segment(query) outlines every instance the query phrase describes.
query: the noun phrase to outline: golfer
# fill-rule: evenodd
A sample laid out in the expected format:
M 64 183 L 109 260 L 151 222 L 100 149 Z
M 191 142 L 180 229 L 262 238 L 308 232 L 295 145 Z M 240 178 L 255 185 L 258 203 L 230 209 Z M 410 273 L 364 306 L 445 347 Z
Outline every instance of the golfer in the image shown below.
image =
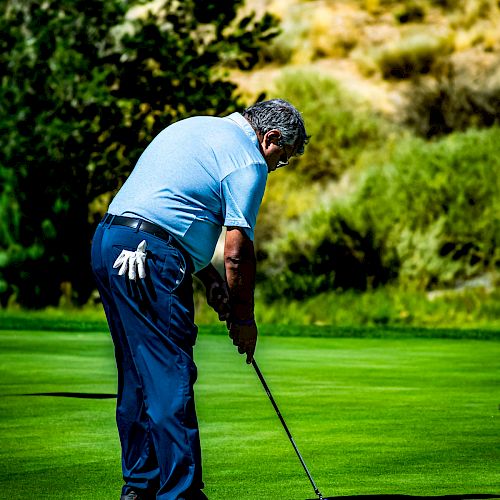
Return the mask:
M 302 116 L 292 105 L 280 98 L 255 104 L 241 114 L 235 113 L 222 118 L 203 116 L 184 119 L 164 129 L 144 151 L 133 171 L 109 206 L 108 212 L 97 228 L 92 245 L 92 266 L 113 340 L 118 374 L 118 394 L 116 416 L 122 451 L 122 468 L 125 484 L 122 489 L 121 500 L 148 499 L 173 500 L 204 499 L 199 433 L 192 388 L 198 375 L 192 354 L 198 330 L 194 322 L 192 274 L 196 274 L 205 285 L 208 303 L 228 325 L 230 339 L 251 364 L 257 340 L 257 329 L 254 316 L 254 291 L 256 263 L 253 242 L 255 223 L 269 173 L 286 164 L 292 156 L 303 153 L 307 137 Z M 210 263 L 223 225 L 227 228 L 224 251 L 225 281 Z

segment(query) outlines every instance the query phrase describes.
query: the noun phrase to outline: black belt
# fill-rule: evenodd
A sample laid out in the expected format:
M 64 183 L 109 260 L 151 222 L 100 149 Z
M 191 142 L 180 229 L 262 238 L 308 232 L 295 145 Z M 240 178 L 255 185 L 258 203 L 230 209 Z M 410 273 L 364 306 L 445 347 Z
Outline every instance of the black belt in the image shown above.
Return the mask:
M 163 240 L 172 246 L 180 250 L 183 254 L 186 260 L 186 264 L 193 268 L 192 262 L 190 257 L 185 250 L 175 239 L 170 233 L 158 225 L 148 221 L 138 218 L 119 216 L 107 213 L 102 220 L 102 224 L 108 224 L 111 226 L 116 225 L 123 226 L 142 231 L 153 235 Z

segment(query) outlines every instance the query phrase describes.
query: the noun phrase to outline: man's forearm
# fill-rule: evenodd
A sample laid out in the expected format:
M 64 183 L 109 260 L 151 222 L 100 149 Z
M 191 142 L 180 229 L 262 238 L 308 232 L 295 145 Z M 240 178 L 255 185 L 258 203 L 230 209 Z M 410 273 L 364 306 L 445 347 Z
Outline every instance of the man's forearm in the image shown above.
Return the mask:
M 245 235 L 241 229 L 233 228 L 229 228 L 226 234 L 226 239 L 224 256 L 227 284 L 228 284 L 231 303 L 231 314 L 234 319 L 238 320 L 249 320 L 254 318 L 254 297 L 256 266 L 256 262 L 253 242 Z

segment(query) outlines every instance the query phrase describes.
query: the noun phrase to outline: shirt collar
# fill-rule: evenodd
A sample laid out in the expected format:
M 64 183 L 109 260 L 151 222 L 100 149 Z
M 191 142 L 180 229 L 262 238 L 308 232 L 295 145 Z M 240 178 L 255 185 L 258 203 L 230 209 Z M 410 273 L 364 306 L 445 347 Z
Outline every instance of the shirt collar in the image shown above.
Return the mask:
M 258 149 L 259 144 L 256 132 L 254 130 L 248 121 L 238 112 L 234 112 L 226 117 L 225 118 L 230 120 L 234 122 L 243 129 L 245 133 Z

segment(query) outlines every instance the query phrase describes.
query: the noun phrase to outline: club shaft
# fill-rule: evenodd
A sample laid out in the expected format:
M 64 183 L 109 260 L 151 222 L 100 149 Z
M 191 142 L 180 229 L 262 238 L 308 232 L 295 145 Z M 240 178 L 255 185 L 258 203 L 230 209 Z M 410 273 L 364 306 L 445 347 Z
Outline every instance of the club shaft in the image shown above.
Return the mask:
M 312 476 L 307 467 L 304 460 L 301 455 L 295 442 L 277 405 L 265 380 L 254 358 L 252 364 L 258 377 L 261 382 L 282 425 L 297 455 L 308 478 L 316 494 L 319 498 L 319 500 L 323 500 L 323 496 L 317 487 Z

